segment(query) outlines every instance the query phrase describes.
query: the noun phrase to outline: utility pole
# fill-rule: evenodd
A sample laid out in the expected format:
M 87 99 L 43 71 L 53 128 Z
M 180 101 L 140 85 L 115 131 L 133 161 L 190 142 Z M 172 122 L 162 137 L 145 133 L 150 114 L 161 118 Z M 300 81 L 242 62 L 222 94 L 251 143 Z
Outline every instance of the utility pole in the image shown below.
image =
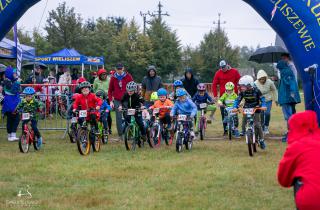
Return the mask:
M 221 25 L 223 25 L 227 23 L 226 21 L 221 22 L 221 13 L 218 13 L 218 21 L 217 22 L 215 21 L 212 23 L 215 25 L 217 25 L 219 33 L 220 31 L 221 33 Z
M 148 13 L 144 13 L 141 11 L 140 10 L 140 14 L 143 19 L 143 34 L 146 35 L 146 27 L 147 23 L 150 23 L 147 21 L 147 17 Z
M 158 7 L 158 11 L 151 13 L 148 11 L 148 15 L 152 16 L 150 17 L 155 17 L 157 16 L 159 21 L 161 22 L 162 18 L 162 16 L 170 16 L 168 13 L 168 12 L 163 13 L 162 11 L 163 5 L 162 6 L 161 2 L 159 2 Z
M 223 25 L 227 23 L 228 22 L 224 21 L 222 23 L 221 18 L 221 13 L 218 13 L 218 19 L 217 23 L 215 20 L 213 23 L 215 25 L 217 25 L 218 31 L 218 35 L 219 35 L 217 40 L 218 44 L 217 48 L 218 48 L 217 50 L 219 55 L 219 59 L 222 59 L 222 54 L 221 50 L 222 52 L 221 41 L 222 41 L 220 37 L 222 34 L 221 35 L 222 30 L 221 29 L 221 25 Z

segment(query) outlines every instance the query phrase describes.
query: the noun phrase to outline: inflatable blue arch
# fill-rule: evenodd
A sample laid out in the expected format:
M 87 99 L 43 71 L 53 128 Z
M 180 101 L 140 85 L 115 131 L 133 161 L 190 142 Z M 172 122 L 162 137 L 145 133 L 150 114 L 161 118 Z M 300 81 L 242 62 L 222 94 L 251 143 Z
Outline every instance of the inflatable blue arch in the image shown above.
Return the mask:
M 265 20 L 281 37 L 285 43 L 299 72 L 301 79 L 302 77 L 305 100 L 305 107 L 309 110 L 315 110 L 318 114 L 320 120 L 320 89 L 319 74 L 316 70 L 312 77 L 305 69 L 315 64 L 320 64 L 320 4 L 319 0 L 243 0 L 256 10 Z M 40 0 L 26 0 L 22 1 L 18 0 L 0 0 L 0 41 L 26 11 Z

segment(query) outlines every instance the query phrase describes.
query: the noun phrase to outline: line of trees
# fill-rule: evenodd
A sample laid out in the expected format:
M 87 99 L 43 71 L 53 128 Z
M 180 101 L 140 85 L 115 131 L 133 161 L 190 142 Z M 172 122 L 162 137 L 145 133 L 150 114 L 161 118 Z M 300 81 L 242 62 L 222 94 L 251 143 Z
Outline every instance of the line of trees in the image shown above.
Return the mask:
M 193 68 L 197 75 L 204 82 L 209 82 L 218 68 L 218 64 L 221 59 L 226 59 L 232 66 L 246 68 L 263 68 L 270 70 L 270 66 L 261 66 L 247 61 L 248 55 L 254 51 L 254 48 L 242 47 L 232 47 L 229 41 L 226 33 L 222 30 L 212 30 L 205 35 L 199 46 L 194 48 L 189 46 L 183 47 L 176 32 L 169 27 L 163 20 L 160 20 L 156 17 L 152 20 L 145 36 L 141 30 L 135 19 L 127 20 L 122 17 L 110 17 L 84 20 L 81 15 L 76 13 L 74 8 L 69 8 L 64 1 L 55 9 L 49 12 L 44 29 L 45 33 L 42 33 L 34 29 L 32 35 L 28 34 L 22 28 L 18 32 L 21 43 L 27 44 L 35 47 L 37 55 L 49 54 L 66 47 L 69 48 L 74 48 L 83 54 L 93 56 L 104 56 L 107 69 L 111 69 L 118 62 L 122 62 L 139 82 L 146 73 L 146 67 L 151 64 L 157 66 L 159 75 L 163 77 L 164 81 L 170 82 L 176 77 L 182 74 L 184 68 L 188 66 Z M 11 31 L 7 36 L 12 39 L 13 35 Z

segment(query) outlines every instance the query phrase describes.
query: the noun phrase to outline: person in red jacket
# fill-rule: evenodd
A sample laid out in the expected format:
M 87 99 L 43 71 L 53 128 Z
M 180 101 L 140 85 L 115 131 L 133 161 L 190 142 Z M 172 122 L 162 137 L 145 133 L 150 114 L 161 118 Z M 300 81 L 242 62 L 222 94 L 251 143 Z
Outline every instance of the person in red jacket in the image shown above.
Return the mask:
M 90 121 L 91 126 L 94 126 L 96 133 L 98 133 L 98 126 L 97 122 L 98 122 L 100 116 L 99 113 L 100 108 L 103 102 L 102 99 L 101 99 L 94 94 L 90 92 L 91 87 L 90 83 L 86 81 L 86 82 L 81 83 L 79 87 L 81 92 L 81 94 L 77 95 L 73 104 L 73 112 L 75 112 L 78 110 L 86 110 L 87 114 L 86 118 L 84 117 L 79 117 L 78 121 L 81 125 L 84 120 L 89 121 Z
M 118 109 L 121 103 L 121 100 L 123 96 L 126 92 L 126 85 L 133 80 L 132 76 L 127 72 L 126 73 L 124 66 L 120 63 L 116 65 L 116 71 L 112 77 L 111 76 L 108 93 L 108 97 L 110 102 L 110 106 L 114 109 L 115 109 L 116 115 L 116 122 L 119 139 L 121 139 L 122 133 L 122 114 Z
M 238 83 L 241 77 L 237 69 L 233 68 L 229 65 L 227 63 L 225 60 L 221 60 L 219 64 L 220 68 L 216 73 L 213 79 L 212 86 L 212 92 L 214 96 L 215 101 L 217 101 L 225 92 L 225 85 L 229 82 L 231 82 L 236 85 L 234 90 L 237 95 L 238 93 Z M 220 106 L 222 121 L 224 121 L 225 114 L 225 108 Z M 226 135 L 226 127 L 224 123 L 224 135 Z M 219 88 L 219 95 L 218 92 L 218 86 Z
M 307 111 L 305 112 L 296 114 L 291 117 L 288 123 L 289 127 L 288 140 L 288 146 L 282 159 L 280 162 L 278 170 L 278 182 L 284 187 L 290 187 L 299 182 L 301 185 L 300 189 L 297 191 L 295 200 L 298 210 L 320 210 L 320 134 L 320 130 L 318 127 L 317 116 L 315 112 L 311 111 Z

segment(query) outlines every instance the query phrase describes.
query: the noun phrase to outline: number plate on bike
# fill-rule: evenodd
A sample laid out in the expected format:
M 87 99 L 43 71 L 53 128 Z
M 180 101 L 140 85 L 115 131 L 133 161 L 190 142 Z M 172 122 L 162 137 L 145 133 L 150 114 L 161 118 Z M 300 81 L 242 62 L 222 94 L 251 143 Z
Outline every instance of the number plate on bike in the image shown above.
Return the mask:
M 79 112 L 79 116 L 80 118 L 84 118 L 87 117 L 87 110 L 82 110 L 80 111 Z
M 77 117 L 73 117 L 71 120 L 71 123 L 77 123 Z
M 178 115 L 178 121 L 186 121 L 187 119 L 187 115 Z
M 203 103 L 199 105 L 200 109 L 204 109 L 207 108 L 207 104 L 205 103 Z
M 127 115 L 131 116 L 135 115 L 136 110 L 134 109 L 128 109 L 127 111 Z
M 254 108 L 247 108 L 249 109 L 245 109 L 244 108 L 243 113 L 247 115 L 251 115 L 254 114 Z
M 153 111 L 153 114 L 157 114 L 161 111 L 160 110 L 159 108 L 155 108 Z
M 22 120 L 29 120 L 30 118 L 30 113 L 22 113 Z

